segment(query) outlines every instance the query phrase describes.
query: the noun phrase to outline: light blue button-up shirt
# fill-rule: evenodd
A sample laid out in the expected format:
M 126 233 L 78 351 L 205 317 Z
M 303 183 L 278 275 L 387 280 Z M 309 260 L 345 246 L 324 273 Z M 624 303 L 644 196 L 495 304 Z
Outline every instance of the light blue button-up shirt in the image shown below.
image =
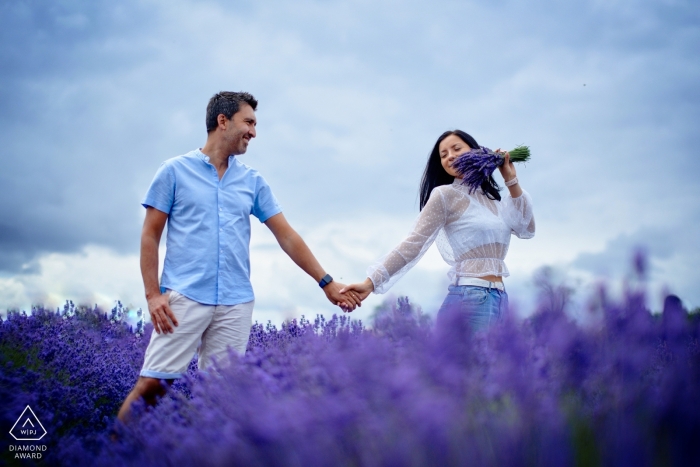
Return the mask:
M 205 305 L 233 305 L 248 302 L 254 299 L 250 278 L 249 244 L 250 240 L 250 215 L 255 215 L 262 223 L 282 211 L 267 182 L 258 172 L 230 156 L 228 168 L 220 181 L 216 169 L 199 149 L 165 161 L 158 170 L 142 204 L 145 208 L 149 206 L 168 214 L 166 253 L 160 289 L 172 289 L 193 300 Z

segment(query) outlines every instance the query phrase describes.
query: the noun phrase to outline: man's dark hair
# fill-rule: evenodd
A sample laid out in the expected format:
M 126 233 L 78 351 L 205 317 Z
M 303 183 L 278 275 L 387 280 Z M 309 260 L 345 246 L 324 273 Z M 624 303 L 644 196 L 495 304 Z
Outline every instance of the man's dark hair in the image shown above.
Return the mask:
M 222 91 L 211 97 L 207 106 L 206 115 L 206 123 L 207 133 L 214 131 L 218 125 L 218 115 L 223 114 L 229 121 L 235 113 L 239 111 L 240 103 L 247 103 L 255 111 L 259 102 L 249 93 L 245 92 L 234 92 Z

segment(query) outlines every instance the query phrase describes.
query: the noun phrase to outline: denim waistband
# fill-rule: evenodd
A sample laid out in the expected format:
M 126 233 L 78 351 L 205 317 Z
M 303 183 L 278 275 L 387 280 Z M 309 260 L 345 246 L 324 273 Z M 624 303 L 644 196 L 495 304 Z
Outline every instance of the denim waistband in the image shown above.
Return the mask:
M 493 282 L 477 278 L 465 277 L 458 277 L 455 285 L 460 286 L 464 285 L 471 286 L 475 286 L 487 288 L 493 288 L 497 289 L 501 291 L 505 291 L 505 287 L 503 282 Z

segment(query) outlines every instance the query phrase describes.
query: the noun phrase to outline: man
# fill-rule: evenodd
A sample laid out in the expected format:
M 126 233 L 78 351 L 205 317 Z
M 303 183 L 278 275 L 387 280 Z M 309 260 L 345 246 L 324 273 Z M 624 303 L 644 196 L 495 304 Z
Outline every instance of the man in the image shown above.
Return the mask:
M 268 184 L 257 171 L 241 163 L 236 156 L 245 153 L 250 140 L 256 136 L 256 100 L 248 93 L 219 92 L 210 99 L 206 113 L 207 141 L 203 148 L 165 161 L 158 170 L 142 204 L 147 209 L 141 239 L 141 268 L 149 311 L 154 328 L 139 379 L 119 411 L 118 418 L 123 422 L 128 416 L 131 404 L 140 397 L 152 405 L 165 391 L 159 380 L 171 381 L 182 376 L 201 341 L 198 364 L 200 369 L 207 369 L 215 359 L 225 359 L 229 347 L 239 354 L 245 353 L 251 326 L 254 297 L 249 277 L 250 214 L 254 215 L 271 230 L 284 252 L 320 285 L 330 301 L 350 312 L 361 303 L 356 294 L 344 295 L 338 291 L 344 286 L 334 281 L 320 265 L 303 240 L 287 222 Z M 158 279 L 158 246 L 167 220 L 167 249 L 161 283 Z

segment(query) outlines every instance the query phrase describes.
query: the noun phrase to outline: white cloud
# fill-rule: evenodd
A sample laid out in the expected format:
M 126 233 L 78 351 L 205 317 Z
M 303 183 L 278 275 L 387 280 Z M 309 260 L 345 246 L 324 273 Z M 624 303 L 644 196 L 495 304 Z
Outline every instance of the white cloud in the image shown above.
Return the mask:
M 96 304 L 104 308 L 111 308 L 116 300 L 121 300 L 126 305 L 132 308 L 144 306 L 143 294 L 138 255 L 119 255 L 108 249 L 97 246 L 87 246 L 78 254 L 53 253 L 42 256 L 38 261 L 40 268 L 40 273 L 20 275 L 8 278 L 0 278 L 0 302 L 7 308 L 31 309 L 31 305 L 42 304 L 49 308 L 54 308 L 70 300 L 81 304 L 92 305 Z
M 121 255 L 101 247 L 89 246 L 76 254 L 48 254 L 39 258 L 40 273 L 0 278 L 0 301 L 7 308 L 31 309 L 31 305 L 42 304 L 53 309 L 68 300 L 81 304 L 97 304 L 103 308 L 111 308 L 116 300 L 120 300 L 130 308 L 148 308 L 144 300 L 138 255 Z M 329 303 L 316 283 L 292 262 L 281 249 L 268 229 L 253 219 L 251 245 L 251 278 L 256 296 L 254 319 L 265 323 L 268 319 L 277 324 L 285 319 L 305 317 L 312 318 L 319 314 L 329 316 L 342 311 Z M 333 221 L 315 226 L 295 225 L 325 269 L 339 282 L 348 283 L 364 280 L 366 268 L 400 241 L 410 227 L 412 218 L 384 217 Z M 427 311 L 436 311 L 446 292 L 448 268 L 433 246 L 416 268 L 402 279 L 387 296 L 372 295 L 352 314 L 353 318 L 366 320 L 374 308 L 389 296 L 407 295 Z M 161 248 L 161 269 L 165 249 Z

